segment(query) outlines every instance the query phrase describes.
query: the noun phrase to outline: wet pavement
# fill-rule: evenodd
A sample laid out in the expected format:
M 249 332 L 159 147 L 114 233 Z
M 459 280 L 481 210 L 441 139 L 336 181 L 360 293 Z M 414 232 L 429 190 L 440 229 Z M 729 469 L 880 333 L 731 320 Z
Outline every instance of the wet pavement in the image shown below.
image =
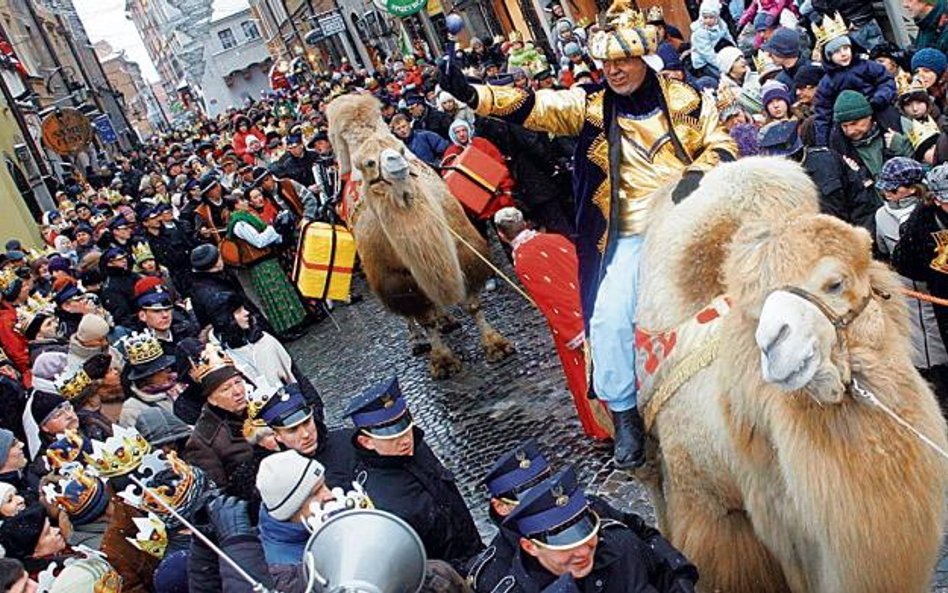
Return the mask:
M 323 321 L 288 349 L 320 392 L 325 402 L 327 421 L 331 427 L 346 424 L 341 415 L 349 398 L 376 382 L 397 373 L 417 424 L 425 431 L 427 442 L 454 474 L 486 542 L 496 530 L 487 518 L 486 491 L 478 484 L 494 460 L 522 440 L 533 436 L 555 469 L 574 462 L 590 492 L 598 493 L 620 510 L 637 512 L 653 523 L 654 515 L 645 490 L 626 474 L 611 467 L 610 449 L 596 444 L 582 433 L 545 321 L 522 297 L 501 282 L 496 291 L 483 294 L 487 319 L 516 345 L 517 354 L 496 364 L 486 363 L 472 319 L 456 311 L 463 328 L 447 336 L 447 342 L 463 360 L 464 370 L 450 379 L 435 382 L 429 376 L 426 357 L 412 357 L 405 322 L 384 310 L 359 277 L 354 290 L 365 297 L 361 303 L 336 308 L 333 315 L 341 330 L 330 320 Z M 948 549 L 939 564 L 933 592 L 948 593 Z

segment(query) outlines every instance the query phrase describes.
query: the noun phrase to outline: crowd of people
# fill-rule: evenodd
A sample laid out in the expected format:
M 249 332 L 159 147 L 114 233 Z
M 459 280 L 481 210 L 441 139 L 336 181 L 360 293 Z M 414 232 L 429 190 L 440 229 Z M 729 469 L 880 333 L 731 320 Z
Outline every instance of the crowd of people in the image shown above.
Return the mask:
M 64 591 L 250 591 L 250 586 L 190 531 L 193 523 L 266 587 L 305 592 L 304 554 L 314 515 L 363 490 L 375 506 L 406 519 L 422 540 L 442 591 L 568 590 L 685 592 L 694 590 L 698 570 L 657 531 L 584 492 L 573 467 L 553 468 L 530 437 L 498 460 L 484 478 L 490 515 L 500 534 L 486 547 L 449 471 L 425 442 L 395 378 L 370 387 L 350 402 L 345 414 L 352 428 L 328 430 L 320 395 L 284 347 L 341 303 L 303 297 L 294 280 L 300 229 L 312 221 L 345 224 L 344 187 L 323 114 L 331 99 L 350 92 L 378 97 L 385 122 L 419 160 L 441 169 L 473 146 L 508 171 L 486 208 L 468 213 L 474 226 L 506 244 L 518 275 L 544 311 L 572 311 L 569 326 L 548 315 L 575 401 L 588 407 L 585 340 L 592 342 L 592 387 L 604 405 L 580 414 L 588 436 L 614 439 L 616 466 L 627 469 L 642 464 L 644 429 L 636 408 L 634 286 L 614 273 L 637 265 L 648 195 L 684 171 L 673 198 L 684 200 L 710 166 L 743 157 L 773 154 L 799 162 L 819 190 L 821 210 L 873 233 L 875 257 L 892 263 L 908 289 L 948 299 L 948 25 L 945 0 L 902 0 L 919 31 L 912 47 L 899 47 L 886 37 L 868 1 L 704 0 L 695 6 L 688 40 L 654 6 L 634 15 L 623 6 L 609 10 L 606 26 L 576 24 L 556 1 L 549 6 L 554 43 L 531 41 L 518 32 L 492 39 L 462 37 L 452 55 L 437 59 L 425 43 L 415 43 L 413 55 L 378 55 L 372 73 L 344 61 L 331 72 L 288 76 L 283 89 L 149 141 L 100 170 L 77 172 L 56 191 L 57 209 L 42 215 L 42 247 L 10 237 L 0 262 L 0 589 Z M 913 361 L 944 403 L 948 397 L 948 308 L 912 299 Z M 557 277 L 555 294 L 530 278 L 541 269 Z

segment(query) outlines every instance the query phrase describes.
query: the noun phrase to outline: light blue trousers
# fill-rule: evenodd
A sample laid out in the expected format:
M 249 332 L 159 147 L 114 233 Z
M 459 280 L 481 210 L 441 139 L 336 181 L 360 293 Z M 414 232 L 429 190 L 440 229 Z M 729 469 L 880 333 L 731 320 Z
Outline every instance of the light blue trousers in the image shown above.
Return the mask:
M 605 402 L 612 412 L 626 411 L 635 407 L 637 398 L 635 364 L 635 329 L 636 311 L 639 286 L 639 264 L 643 241 L 641 236 L 618 237 L 613 254 L 599 287 L 589 330 L 593 367 L 593 385 L 597 396 Z

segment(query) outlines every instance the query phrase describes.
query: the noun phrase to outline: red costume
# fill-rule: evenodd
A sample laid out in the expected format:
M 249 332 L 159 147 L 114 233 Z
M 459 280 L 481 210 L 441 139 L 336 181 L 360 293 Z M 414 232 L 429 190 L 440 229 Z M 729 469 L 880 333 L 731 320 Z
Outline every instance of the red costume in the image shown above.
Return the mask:
M 578 261 L 574 245 L 562 235 L 524 230 L 512 242 L 515 272 L 549 324 L 557 351 L 584 431 L 589 436 L 596 439 L 611 439 L 613 431 L 611 417 L 604 403 L 587 397 L 587 375 L 583 317 L 580 303 L 578 275 Z

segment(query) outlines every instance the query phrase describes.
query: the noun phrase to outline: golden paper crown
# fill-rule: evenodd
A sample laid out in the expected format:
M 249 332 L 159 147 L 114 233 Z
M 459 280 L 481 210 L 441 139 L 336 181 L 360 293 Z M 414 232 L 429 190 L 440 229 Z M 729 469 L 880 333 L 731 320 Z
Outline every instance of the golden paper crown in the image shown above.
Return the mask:
M 588 46 L 590 55 L 595 59 L 600 60 L 622 59 L 642 56 L 654 52 L 658 44 L 658 36 L 656 27 L 646 24 L 643 14 L 632 7 L 629 0 L 615 0 L 606 12 L 602 21 L 590 38 Z
M 849 30 L 842 16 L 837 11 L 832 17 L 825 15 L 822 21 L 822 26 L 814 23 L 812 28 L 816 38 L 816 43 L 817 47 L 822 47 L 831 40 L 848 34 Z
M 725 83 L 719 85 L 716 94 L 716 107 L 721 114 L 727 109 L 738 103 L 739 99 L 732 86 Z
M 54 384 L 60 396 L 68 400 L 72 401 L 81 397 L 84 393 L 93 383 L 91 378 L 88 374 L 82 367 L 71 370 L 67 369 L 55 377 Z
M 918 149 L 925 141 L 938 136 L 941 132 L 939 126 L 930 116 L 923 120 L 913 120 L 907 133 L 907 137 L 914 149 Z
M 151 450 L 151 445 L 135 428 L 113 425 L 113 435 L 103 442 L 92 440 L 93 453 L 85 455 L 87 463 L 101 475 L 105 478 L 128 474 L 136 469 L 141 464 L 142 460 Z
M 25 335 L 29 327 L 33 322 L 37 315 L 43 314 L 47 316 L 55 315 L 55 305 L 51 299 L 42 295 L 37 294 L 29 296 L 26 302 L 16 308 L 17 318 L 15 329 L 20 333 Z
M 137 528 L 134 538 L 126 537 L 127 541 L 140 550 L 150 555 L 160 559 L 164 557 L 168 544 L 168 539 L 166 527 L 162 520 L 154 513 L 149 512 L 147 517 L 133 517 L 132 520 Z
M 78 463 L 83 453 L 84 439 L 77 430 L 67 430 L 63 433 L 57 434 L 57 439 L 48 446 L 45 453 L 47 467 L 51 470 L 56 470 L 67 465 Z
M 772 56 L 762 50 L 758 50 L 753 59 L 755 70 L 758 74 L 759 78 L 763 78 L 767 75 L 780 71 L 782 68 L 773 62 Z
M 196 473 L 193 467 L 182 459 L 174 452 L 165 453 L 161 450 L 156 450 L 144 456 L 134 475 L 145 485 L 145 489 L 134 483 L 118 494 L 127 504 L 142 511 L 155 513 L 162 517 L 168 517 L 169 513 L 161 501 L 180 512 L 199 492 L 200 487 L 196 487 Z
M 76 578 L 76 571 L 91 578 L 94 582 L 92 589 L 95 593 L 121 593 L 123 582 L 122 578 L 108 562 L 104 554 L 83 545 L 72 546 L 73 553 L 62 562 L 52 561 L 37 577 L 37 593 L 46 593 L 51 591 L 59 575 L 64 574 L 64 578 Z
M 15 281 L 19 279 L 13 268 L 9 267 L 4 269 L 0 269 L 0 292 L 5 292 Z
M 141 241 L 132 245 L 132 256 L 135 263 L 138 264 L 150 259 L 156 259 L 148 242 Z
M 655 5 L 650 7 L 646 10 L 645 19 L 648 23 L 664 22 L 664 12 L 662 6 Z
M 122 343 L 128 363 L 136 366 L 146 364 L 158 359 L 165 354 L 160 341 L 154 333 L 149 330 L 141 332 L 135 332 L 122 338 Z
M 84 467 L 78 463 L 73 463 L 61 468 L 58 474 L 53 474 L 53 479 L 43 487 L 42 491 L 47 502 L 57 506 L 71 516 L 80 515 L 105 494 L 103 490 L 105 486 L 92 469 Z
M 225 366 L 234 366 L 234 360 L 224 352 L 218 345 L 212 343 L 208 343 L 200 355 L 197 361 L 192 361 L 192 378 L 199 382 L 210 373 Z
M 277 394 L 281 392 L 281 387 L 268 384 L 264 379 L 260 384 L 253 389 L 247 396 L 247 416 L 249 420 L 257 420 L 260 413 L 270 400 Z M 284 391 L 283 396 L 287 398 L 289 397 Z
M 898 98 L 917 93 L 925 93 L 927 96 L 927 90 L 923 83 L 918 79 L 914 77 L 908 72 L 901 69 L 895 78 Z
M 508 41 L 511 43 L 523 42 L 523 36 L 520 32 L 515 30 L 510 32 L 508 36 Z

